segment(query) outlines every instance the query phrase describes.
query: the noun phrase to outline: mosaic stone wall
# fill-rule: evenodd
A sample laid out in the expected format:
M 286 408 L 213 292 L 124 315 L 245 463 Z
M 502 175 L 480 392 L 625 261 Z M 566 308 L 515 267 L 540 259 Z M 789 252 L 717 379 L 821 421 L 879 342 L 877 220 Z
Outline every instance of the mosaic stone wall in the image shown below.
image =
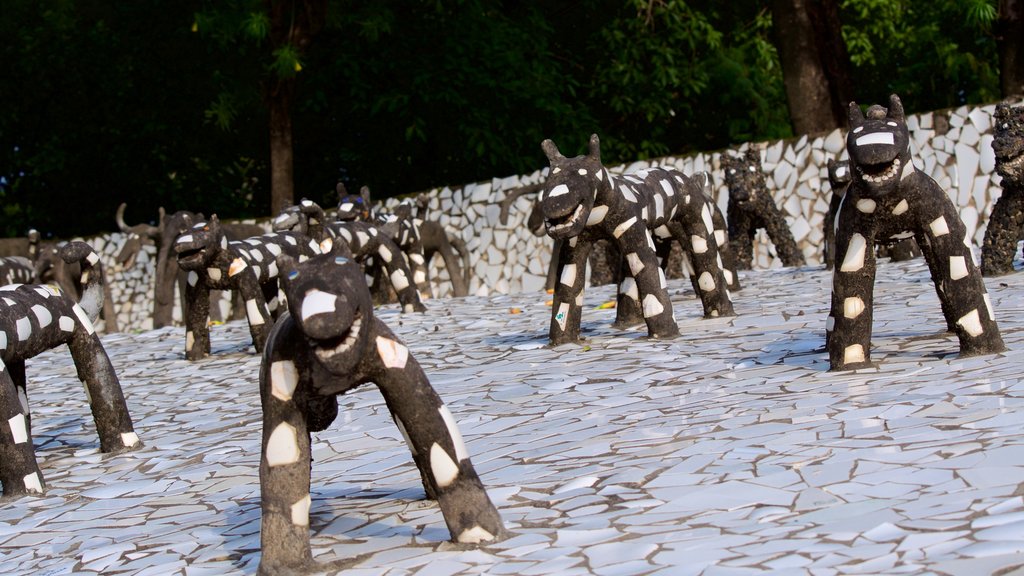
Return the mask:
M 532 173 L 454 187 L 428 190 L 428 217 L 440 221 L 451 234 L 463 238 L 470 254 L 472 275 L 469 293 L 480 295 L 537 291 L 543 288 L 551 252 L 551 240 L 535 236 L 524 226 L 535 195 L 522 196 L 510 207 L 507 224 L 501 224 L 499 204 L 509 190 L 541 181 L 546 175 L 547 168 Z M 681 157 L 667 157 L 610 167 L 611 172 L 626 173 L 652 166 L 670 166 L 688 173 L 704 170 L 709 171 L 716 186 L 716 201 L 724 212 L 728 196 L 720 161 L 721 154 L 739 154 L 751 146 L 758 148 L 776 201 L 784 213 L 809 266 L 822 264 L 823 222 L 831 193 L 828 188 L 826 163 L 828 159 L 845 159 L 845 132 L 838 129 L 825 135 L 787 140 L 745 144 L 730 149 Z M 1000 193 L 991 144 L 993 105 L 966 107 L 908 116 L 915 166 L 937 180 L 957 205 L 977 248 L 982 244 L 987 217 Z M 121 233 L 87 239 L 102 256 L 112 282 L 113 295 L 122 331 L 149 330 L 155 250 L 149 247 L 130 271 L 112 263 L 125 237 Z M 764 269 L 782 266 L 763 230 L 755 240 L 755 268 Z M 450 286 L 439 256 L 430 264 L 435 296 L 450 296 Z M 389 198 L 384 207 L 393 207 L 399 200 Z M 543 161 L 538 142 L 537 161 Z

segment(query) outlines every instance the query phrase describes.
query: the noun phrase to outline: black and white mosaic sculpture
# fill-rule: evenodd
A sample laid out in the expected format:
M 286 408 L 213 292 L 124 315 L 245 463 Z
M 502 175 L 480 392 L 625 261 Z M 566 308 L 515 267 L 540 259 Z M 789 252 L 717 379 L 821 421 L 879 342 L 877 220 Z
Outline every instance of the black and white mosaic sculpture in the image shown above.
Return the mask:
M 853 178 L 839 211 L 836 229 L 836 254 L 831 309 L 826 325 L 826 344 L 832 371 L 870 366 L 875 261 L 874 246 L 880 240 L 914 236 L 924 253 L 947 325 L 959 338 L 961 354 L 970 355 L 998 352 L 1005 349 L 979 269 L 976 264 L 966 228 L 945 191 L 931 178 L 915 168 L 911 161 L 909 133 L 900 99 L 895 94 L 890 97 L 889 107 L 871 106 L 865 115 L 853 101 L 849 107 L 850 128 L 846 143 Z
M 729 193 L 727 216 L 730 241 L 740 269 L 752 269 L 754 237 L 758 229 L 764 229 L 774 246 L 777 254 L 784 266 L 800 266 L 805 264 L 804 256 L 798 247 L 783 214 L 775 203 L 765 181 L 759 151 L 750 148 L 739 159 L 723 154 L 721 160 Z
M 27 389 L 26 360 L 63 344 L 67 345 L 85 388 L 103 453 L 116 453 L 142 446 L 133 425 L 117 376 L 94 328 L 93 321 L 98 317 L 103 301 L 102 275 L 98 255 L 85 242 L 71 242 L 60 248 L 60 256 L 67 262 L 80 262 L 84 289 L 81 302 L 77 303 L 67 294 L 52 285 L 9 284 L 0 288 L 0 478 L 5 496 L 44 492 L 45 484 L 34 454 Z
M 1014 271 L 1013 263 L 1019 241 L 1024 239 L 1024 106 L 1012 107 L 1001 103 L 996 106 L 994 117 L 994 138 L 992 144 L 996 162 L 995 169 L 1001 177 L 1002 193 L 996 202 L 989 219 L 983 243 L 981 263 L 982 272 L 986 276 L 1004 275 Z
M 186 233 L 177 238 L 174 248 L 179 266 L 188 273 L 185 298 L 187 302 L 185 358 L 198 361 L 210 353 L 209 322 L 210 290 L 227 290 L 241 292 L 254 345 L 257 352 L 261 352 L 279 305 L 277 280 L 278 271 L 276 257 L 284 252 L 300 260 L 319 253 L 319 244 L 296 232 L 282 232 L 249 238 L 243 241 L 228 241 L 217 218 L 215 214 L 206 222 L 198 222 Z
M 298 205 L 286 208 L 273 222 L 273 229 L 280 231 L 292 231 L 300 233 L 320 245 L 324 251 L 329 251 L 334 242 L 344 242 L 357 261 L 364 265 L 371 258 L 379 259 L 385 272 L 381 276 L 387 280 L 397 296 L 404 312 L 423 312 L 427 308 L 423 305 L 416 283 L 409 280 L 414 276 L 396 243 L 378 227 L 367 222 L 353 220 L 328 222 L 321 207 L 314 202 L 304 199 Z
M 338 396 L 364 383 L 376 384 L 410 449 L 428 497 L 437 500 L 453 540 L 463 543 L 489 542 L 503 535 L 502 523 L 473 466 L 452 414 L 434 391 L 419 364 L 407 348 L 384 323 L 374 317 L 371 299 L 361 270 L 343 244 L 335 243 L 331 252 L 297 263 L 287 255 L 280 256 L 281 286 L 289 304 L 289 312 L 278 318 L 265 348 L 260 375 L 260 390 L 263 409 L 263 437 L 260 470 L 262 513 L 262 557 L 259 574 L 297 573 L 313 568 L 309 526 L 311 459 L 311 432 L 323 430 L 338 417 Z
M 629 275 L 620 283 L 615 324 L 623 328 L 633 325 L 641 319 L 646 322 L 649 336 L 655 338 L 675 337 L 679 333 L 666 287 L 666 279 L 655 250 L 654 236 L 664 239 L 674 238 L 691 249 L 690 258 L 696 274 L 705 317 L 730 316 L 734 314 L 714 232 L 712 209 L 698 184 L 681 172 L 665 168 L 652 168 L 624 176 L 611 176 L 601 163 L 599 138 L 591 135 L 588 155 L 571 158 L 564 157 L 551 140 L 544 140 L 542 147 L 552 167 L 539 198 L 548 236 L 562 241 L 558 256 L 558 281 L 554 293 L 549 337 L 553 345 L 579 341 L 587 257 L 595 240 L 599 238 L 612 239 L 624 256 Z

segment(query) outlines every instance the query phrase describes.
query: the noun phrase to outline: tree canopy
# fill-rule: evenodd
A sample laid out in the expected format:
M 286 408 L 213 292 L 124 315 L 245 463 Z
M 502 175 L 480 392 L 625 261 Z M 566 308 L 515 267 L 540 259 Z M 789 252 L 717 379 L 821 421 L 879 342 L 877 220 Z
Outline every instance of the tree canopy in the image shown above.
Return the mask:
M 273 41 L 271 10 L 283 0 L 109 2 L 100 0 L 6 0 L 0 43 L 6 67 L 0 87 L 0 232 L 22 236 L 30 226 L 61 237 L 113 229 L 116 205 L 128 202 L 128 221 L 154 221 L 159 206 L 237 217 L 270 215 L 267 85 L 276 78 L 293 77 L 292 114 L 295 195 L 331 204 L 338 179 L 352 188 L 368 184 L 377 198 L 529 171 L 545 165 L 539 142 L 552 137 L 568 155 L 584 148 L 590 133 L 601 134 L 603 157 L 610 163 L 791 135 L 790 120 L 769 10 L 763 2 L 694 0 L 382 0 L 374 2 L 328 0 L 319 31 L 304 47 Z M 994 100 L 1000 96 L 994 1 L 840 0 L 839 7 L 857 101 L 882 103 L 890 92 L 899 92 L 909 112 Z

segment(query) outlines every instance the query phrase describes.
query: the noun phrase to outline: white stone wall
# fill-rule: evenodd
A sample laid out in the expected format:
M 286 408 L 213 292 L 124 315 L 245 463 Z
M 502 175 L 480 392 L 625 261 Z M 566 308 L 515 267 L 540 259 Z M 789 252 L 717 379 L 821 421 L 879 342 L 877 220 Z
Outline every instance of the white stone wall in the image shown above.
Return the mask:
M 547 168 L 528 174 L 459 186 L 429 190 L 428 217 L 439 220 L 451 234 L 463 238 L 470 252 L 472 275 L 469 293 L 480 295 L 513 293 L 543 290 L 552 242 L 545 237 L 535 237 L 524 226 L 535 195 L 521 197 L 510 207 L 507 225 L 499 222 L 499 204 L 509 190 L 541 181 L 546 175 Z M 769 185 L 809 265 L 821 264 L 824 219 L 831 193 L 828 186 L 826 160 L 845 159 L 845 132 L 837 130 L 827 134 L 790 140 L 746 144 L 725 150 L 682 157 L 666 157 L 608 168 L 614 173 L 627 173 L 650 166 L 671 166 L 689 174 L 703 170 L 709 171 L 716 186 L 716 200 L 724 212 L 728 195 L 720 162 L 721 154 L 738 155 L 751 145 L 759 149 Z M 994 104 L 925 113 L 908 117 L 914 166 L 935 178 L 958 207 L 977 249 L 981 246 L 988 214 L 1001 191 L 994 169 L 991 127 Z M 155 258 L 155 249 L 148 247 L 131 270 L 124 270 L 113 261 L 124 240 L 124 234 L 115 233 L 87 239 L 99 252 L 107 269 L 121 331 L 150 330 Z M 755 268 L 770 268 L 782 266 L 763 230 L 755 240 Z M 430 268 L 436 297 L 444 297 L 451 293 L 441 258 L 435 257 Z M 393 207 L 399 199 L 389 199 L 384 206 Z M 226 312 L 229 303 L 224 299 L 221 309 Z M 176 307 L 175 318 L 180 320 L 180 309 Z

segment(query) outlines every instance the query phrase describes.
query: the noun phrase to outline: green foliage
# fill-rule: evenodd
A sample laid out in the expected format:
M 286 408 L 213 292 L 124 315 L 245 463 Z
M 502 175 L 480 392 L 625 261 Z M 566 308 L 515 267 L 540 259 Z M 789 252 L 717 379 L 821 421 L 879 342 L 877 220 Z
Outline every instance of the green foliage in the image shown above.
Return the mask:
M 567 155 L 583 152 L 590 132 L 601 134 L 603 157 L 611 163 L 790 135 L 790 124 L 778 56 L 772 43 L 771 13 L 757 0 L 527 0 L 516 2 L 497 0 L 329 0 L 325 27 L 308 46 L 277 40 L 266 0 L 153 0 L 141 3 L 98 0 L 5 0 L 0 27 L 0 55 L 8 73 L 0 94 L 0 233 L 22 234 L 31 226 L 62 237 L 111 229 L 117 203 L 127 201 L 129 222 L 155 220 L 157 208 L 198 210 L 226 217 L 264 215 L 270 209 L 266 93 L 276 80 L 294 82 L 293 113 L 296 195 L 331 204 L 335 180 L 370 185 L 376 198 L 529 171 L 546 165 L 538 143 L 552 137 Z M 994 0 L 840 0 L 858 102 L 882 102 L 891 91 L 899 93 L 910 112 L 998 98 Z

